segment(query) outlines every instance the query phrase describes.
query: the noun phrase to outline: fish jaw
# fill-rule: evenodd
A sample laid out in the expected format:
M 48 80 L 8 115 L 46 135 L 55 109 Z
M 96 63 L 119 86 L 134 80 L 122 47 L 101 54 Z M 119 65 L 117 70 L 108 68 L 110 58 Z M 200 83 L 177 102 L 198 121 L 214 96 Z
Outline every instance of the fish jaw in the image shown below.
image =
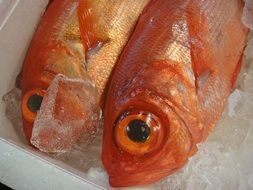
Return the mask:
M 113 106 L 113 102 L 107 102 L 105 113 L 104 139 L 102 157 L 104 165 L 109 175 L 109 179 L 111 186 L 116 187 L 140 185 L 145 185 L 156 181 L 172 173 L 184 165 L 195 147 L 190 132 L 185 124 L 172 109 L 171 105 L 169 105 L 167 99 L 166 101 L 157 95 L 147 91 L 145 92 L 137 92 L 136 97 L 132 98 L 121 99 L 117 105 L 121 109 L 117 110 L 109 107 L 108 104 Z M 139 155 L 138 150 L 134 153 L 123 147 L 117 142 L 117 130 L 118 124 L 122 117 L 127 117 L 125 113 L 130 114 L 134 112 L 143 113 L 151 113 L 159 118 L 160 124 L 159 133 L 156 144 L 149 150 Z

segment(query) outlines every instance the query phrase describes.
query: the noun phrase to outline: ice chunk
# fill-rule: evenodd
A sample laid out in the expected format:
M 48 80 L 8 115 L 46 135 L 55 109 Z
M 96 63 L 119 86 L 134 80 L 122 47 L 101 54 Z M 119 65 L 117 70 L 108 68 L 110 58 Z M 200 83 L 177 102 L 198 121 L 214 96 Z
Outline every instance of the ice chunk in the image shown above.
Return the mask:
M 219 189 L 219 190 L 226 189 L 238 189 L 239 184 L 238 180 L 239 176 L 238 171 L 237 173 L 238 168 L 235 163 L 235 160 L 230 157 L 231 155 L 226 153 L 224 148 L 221 144 L 211 142 L 207 142 L 206 144 L 200 146 L 198 153 L 194 157 L 190 158 L 189 162 L 182 170 L 175 174 L 165 179 L 161 182 L 161 189 L 168 190 L 181 190 L 187 189 L 191 190 L 200 189 L 206 190 Z
M 57 159 L 59 159 L 75 168 L 80 170 L 86 172 L 91 168 L 103 168 L 101 157 L 102 151 L 102 144 L 103 124 L 103 120 L 100 120 L 99 125 L 96 132 L 93 135 L 93 140 L 91 141 L 87 141 L 86 137 L 80 139 L 78 143 L 74 145 L 72 149 L 69 152 L 59 154 L 51 155 Z
M 21 101 L 21 90 L 17 88 L 16 87 L 2 97 L 4 98 L 2 98 L 6 105 L 6 109 L 5 112 L 6 116 L 8 119 L 12 124 L 13 125 L 16 132 L 20 139 L 21 140 L 24 142 L 26 142 L 24 135 L 23 130 L 22 116 L 20 107 Z
M 241 100 L 242 94 L 239 90 L 235 90 L 230 96 L 228 99 L 228 115 L 231 117 L 235 116 L 236 114 L 235 108 L 239 101 Z
M 247 61 L 248 59 L 247 65 L 248 63 L 247 68 L 248 66 L 247 71 L 247 72 L 242 73 L 244 74 L 244 84 L 243 82 L 244 89 L 242 90 L 249 92 L 249 93 L 253 93 L 253 40 L 252 39 L 251 55 L 249 54 L 251 53 L 246 54 L 251 56 L 252 56 L 250 59 L 248 56 Z
M 244 24 L 248 27 L 253 31 L 253 1 L 251 0 L 244 0 L 245 2 L 245 4 L 243 12 L 243 20 Z
M 106 172 L 106 171 L 101 168 L 90 168 L 88 172 L 88 175 L 92 177 L 98 179 L 96 180 L 102 181 L 106 183 L 108 180 L 108 176 Z
M 224 112 L 220 122 L 219 123 L 211 135 L 209 139 L 211 141 L 213 141 L 218 142 L 227 147 L 235 149 L 241 146 L 247 136 L 248 133 L 250 129 L 253 125 L 253 117 L 251 120 L 251 115 L 253 108 L 253 95 L 242 91 L 237 89 L 229 96 L 227 109 Z
M 252 34 L 253 31 L 251 31 L 249 35 L 249 42 L 248 40 L 247 46 L 244 53 L 248 61 L 249 60 L 251 63 L 253 60 L 253 51 L 252 53 L 253 45 L 253 32 Z
M 76 79 L 70 79 L 62 75 L 57 75 L 49 87 L 43 99 L 39 113 L 38 113 L 34 123 L 34 127 L 32 133 L 31 143 L 40 150 L 46 152 L 65 152 L 71 149 L 71 147 L 77 143 L 80 138 L 84 138 L 88 141 L 92 137 L 98 125 L 100 112 L 99 101 L 99 97 L 97 92 L 93 85 L 88 81 Z
M 248 44 L 244 52 L 245 55 L 243 59 L 243 65 L 241 69 L 240 75 L 238 77 L 237 84 L 237 88 L 238 88 L 246 92 L 248 92 L 253 93 L 253 34 L 251 33 L 250 32 Z

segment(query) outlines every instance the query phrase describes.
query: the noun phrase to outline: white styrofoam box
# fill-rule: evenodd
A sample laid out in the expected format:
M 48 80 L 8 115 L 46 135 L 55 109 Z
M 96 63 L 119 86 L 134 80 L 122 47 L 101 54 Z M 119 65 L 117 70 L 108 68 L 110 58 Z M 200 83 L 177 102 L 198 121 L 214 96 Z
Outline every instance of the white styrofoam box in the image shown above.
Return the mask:
M 109 188 L 109 184 L 103 184 L 96 180 L 88 177 L 85 173 L 74 169 L 61 162 L 48 157 L 48 156 L 35 150 L 20 139 L 11 124 L 5 116 L 5 105 L 3 101 L 0 101 L 0 181 L 15 189 L 23 189 L 27 190 L 32 189 L 98 189 Z M 13 88 L 15 83 L 16 77 L 19 73 L 28 47 L 34 31 L 49 0 L 0 0 L 0 97 Z

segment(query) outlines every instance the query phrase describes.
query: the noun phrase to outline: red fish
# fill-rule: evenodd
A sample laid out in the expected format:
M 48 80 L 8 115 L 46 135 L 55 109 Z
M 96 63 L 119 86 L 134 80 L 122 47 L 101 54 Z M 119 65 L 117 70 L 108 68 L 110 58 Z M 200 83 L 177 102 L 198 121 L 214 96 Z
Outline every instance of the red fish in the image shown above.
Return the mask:
M 243 51 L 246 44 L 247 32 L 241 21 L 243 3 L 239 0 L 152 0 L 140 17 L 136 27 L 115 68 L 109 88 L 105 108 L 105 119 L 103 149 L 103 163 L 109 175 L 110 184 L 115 187 L 122 186 L 145 185 L 156 181 L 176 171 L 187 163 L 188 158 L 197 151 L 197 143 L 203 142 L 214 127 L 221 115 L 240 69 Z
M 23 94 L 22 101 L 22 112 L 24 127 L 24 132 L 29 143 L 32 135 L 33 126 L 37 113 L 40 109 L 41 103 L 44 96 L 49 96 L 46 92 L 56 75 L 61 74 L 71 79 L 78 79 L 91 81 L 84 67 L 85 56 L 78 24 L 77 11 L 79 0 L 54 0 L 50 5 L 45 13 L 33 38 L 23 65 L 21 76 L 20 86 Z M 94 102 L 94 109 L 90 110 L 83 107 L 83 103 L 74 90 L 85 92 L 88 94 L 92 94 L 94 98 L 99 99 L 96 90 L 89 84 L 78 83 L 74 87 L 61 81 L 62 77 L 59 82 L 58 90 L 55 101 L 56 106 L 51 109 L 53 117 L 64 123 L 82 120 L 85 115 L 88 119 L 91 113 L 99 115 L 100 108 L 98 103 Z M 50 152 L 57 148 L 61 151 L 70 148 L 72 144 L 79 139 L 81 132 L 91 130 L 94 126 L 84 125 L 82 121 L 79 127 L 73 128 L 71 132 L 66 128 L 70 128 L 66 124 L 64 129 L 70 132 L 58 134 L 60 129 L 41 131 L 36 138 L 39 139 L 40 144 L 37 147 Z M 53 123 L 51 124 L 48 122 L 45 127 L 52 127 Z M 74 81 L 68 81 L 72 84 Z M 55 147 L 49 146 L 54 145 Z

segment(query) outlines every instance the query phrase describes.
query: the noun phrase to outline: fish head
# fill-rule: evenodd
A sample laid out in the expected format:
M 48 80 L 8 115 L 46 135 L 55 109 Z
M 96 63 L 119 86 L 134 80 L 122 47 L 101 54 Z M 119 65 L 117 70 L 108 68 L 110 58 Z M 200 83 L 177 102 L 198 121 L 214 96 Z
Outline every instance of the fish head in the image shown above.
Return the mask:
M 65 152 L 69 150 L 82 138 L 83 141 L 89 140 L 96 130 L 100 116 L 99 98 L 98 93 L 91 82 L 86 80 L 69 78 L 61 74 L 57 74 L 47 89 L 48 90 L 38 90 L 40 89 L 31 90 L 24 94 L 22 101 L 22 111 L 25 134 L 30 143 L 42 151 L 47 152 Z
M 164 90 L 174 86 L 180 79 L 175 76 L 175 74 L 167 72 L 163 74 L 163 70 L 159 69 L 156 76 L 152 79 L 144 76 L 152 76 L 152 72 L 156 72 L 154 66 L 150 72 L 146 69 L 145 74 L 136 78 L 130 85 L 121 85 L 122 90 L 118 90 L 114 82 L 116 77 L 112 79 L 112 83 L 110 87 L 105 108 L 105 122 L 104 131 L 103 154 L 103 159 L 104 165 L 108 172 L 111 186 L 122 186 L 145 185 L 156 181 L 174 172 L 185 164 L 192 153 L 195 149 L 192 133 L 189 129 L 188 122 L 189 119 L 185 112 L 180 111 L 178 103 L 180 103 L 179 97 L 174 92 L 173 96 L 164 96 L 168 92 Z M 170 80 L 163 80 L 164 77 L 168 77 L 173 76 Z M 169 81 L 166 86 L 163 81 Z M 164 63 L 157 63 L 161 66 Z M 143 84 L 141 81 L 145 81 Z
M 67 54 L 67 46 L 59 47 L 54 46 L 47 49 L 36 46 L 37 47 L 32 47 L 26 58 L 19 82 L 19 85 L 22 91 L 22 96 L 21 109 L 23 118 L 24 128 L 24 132 L 27 140 L 30 141 L 31 136 L 34 122 L 38 112 L 40 111 L 41 104 L 44 96 L 47 94 L 47 90 L 52 83 L 52 82 L 58 74 L 61 74 L 68 77 L 70 79 L 77 79 L 90 80 L 82 65 L 80 63 L 79 59 L 71 55 Z

